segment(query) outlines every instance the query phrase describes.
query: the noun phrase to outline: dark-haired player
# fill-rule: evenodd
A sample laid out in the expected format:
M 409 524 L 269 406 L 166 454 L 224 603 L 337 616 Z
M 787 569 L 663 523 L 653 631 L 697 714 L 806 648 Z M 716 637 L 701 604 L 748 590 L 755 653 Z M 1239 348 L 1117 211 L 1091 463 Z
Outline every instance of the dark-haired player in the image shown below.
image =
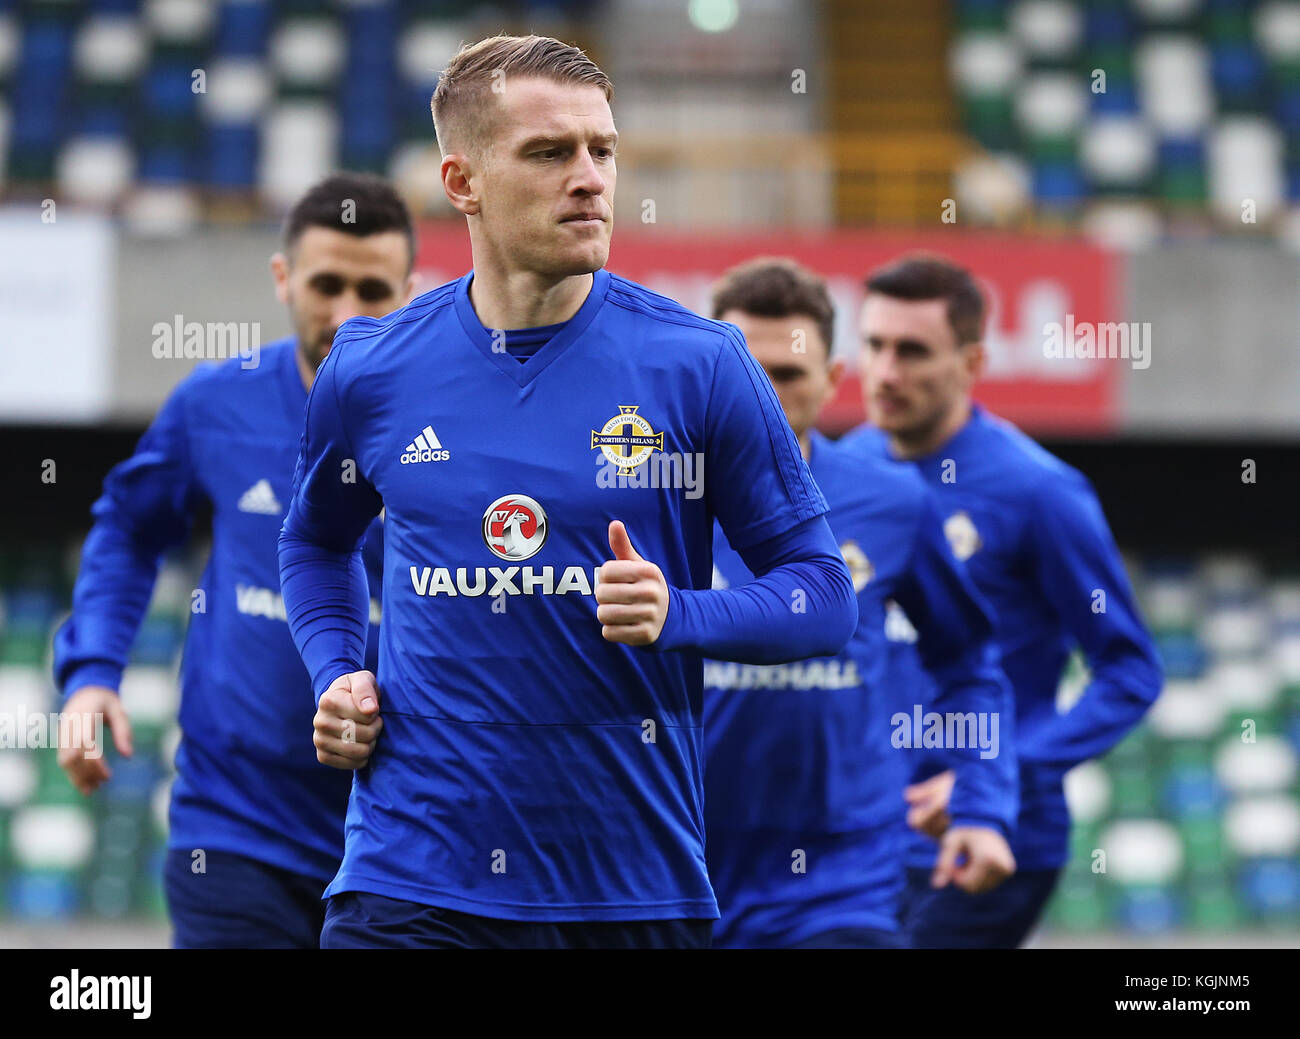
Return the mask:
M 55 636 L 56 683 L 67 697 L 64 715 L 104 716 L 120 753 L 132 753 L 130 723 L 116 693 L 132 643 L 150 599 L 161 555 L 186 539 L 195 512 L 211 507 L 212 553 L 201 581 L 205 606 L 190 619 L 181 673 L 180 728 L 164 883 L 177 947 L 316 947 L 323 916 L 321 891 L 338 866 L 350 778 L 320 765 L 305 740 L 313 719 L 310 681 L 289 635 L 280 594 L 275 542 L 290 495 L 308 391 L 341 323 L 358 315 L 381 316 L 410 300 L 414 234 L 406 206 L 385 181 L 366 175 L 337 174 L 316 185 L 294 205 L 284 225 L 284 250 L 270 261 L 277 295 L 288 308 L 294 334 L 254 352 L 198 368 L 173 391 L 130 459 L 111 470 L 93 510 L 96 521 L 84 544 L 71 616 Z M 89 794 L 111 775 L 101 748 L 82 740 L 61 745 L 58 760 L 80 792 Z M 366 546 L 372 582 L 378 588 L 381 529 L 377 521 Z
M 918 753 L 909 734 L 916 712 L 945 719 L 943 757 L 960 775 L 932 882 L 978 894 L 993 889 L 1015 870 L 1006 839 L 1016 816 L 1016 778 L 1009 687 L 999 669 L 986 609 L 944 538 L 935 500 L 919 476 L 893 464 L 844 451 L 813 428 L 820 412 L 844 376 L 844 362 L 831 359 L 834 309 L 823 279 L 790 260 L 761 258 L 729 270 L 713 290 L 712 316 L 736 324 L 772 382 L 804 455 L 830 506 L 828 520 L 853 577 L 859 605 L 859 626 L 849 647 L 832 657 L 766 667 L 709 661 L 705 667 L 706 825 L 709 870 L 722 913 L 714 944 L 725 947 L 898 947 L 906 944 L 895 915 L 905 882 L 901 861 L 906 829 L 901 760 Z M 936 695 L 923 696 L 890 680 L 885 627 L 887 603 L 902 601 L 921 632 L 920 648 Z M 720 532 L 714 538 L 715 583 L 727 587 L 753 578 Z
M 1002 665 L 1016 696 L 1015 740 L 1020 769 L 1020 810 L 1012 847 L 1018 866 L 1016 877 L 979 899 L 951 887 L 936 891 L 927 884 L 936 844 L 918 833 L 912 837 L 903 923 L 916 947 L 1015 947 L 1024 939 L 1048 899 L 1067 855 L 1069 820 L 1062 784 L 1065 771 L 1105 752 L 1135 726 L 1160 692 L 1163 674 L 1096 495 L 1084 476 L 972 401 L 971 391 L 982 370 L 985 309 L 981 293 L 970 273 L 940 257 L 920 255 L 905 258 L 869 276 L 861 316 L 861 379 L 871 424 L 848 439 L 849 449 L 910 463 L 933 489 L 940 503 L 948 540 L 993 610 Z M 912 817 L 922 831 L 947 812 L 953 776 L 931 765 L 908 792 Z M 1092 679 L 1080 699 L 1065 714 L 1056 711 L 1056 695 L 1063 668 L 1073 646 L 1082 648 Z M 900 647 L 900 667 L 913 655 Z

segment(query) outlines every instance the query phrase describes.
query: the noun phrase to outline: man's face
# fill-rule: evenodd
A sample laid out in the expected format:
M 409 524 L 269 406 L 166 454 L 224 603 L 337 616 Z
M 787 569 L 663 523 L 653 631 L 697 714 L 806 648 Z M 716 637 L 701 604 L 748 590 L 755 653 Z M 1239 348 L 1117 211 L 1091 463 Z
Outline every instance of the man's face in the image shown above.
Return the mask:
M 864 401 L 870 421 L 885 432 L 905 439 L 922 438 L 939 426 L 945 416 L 970 392 L 978 372 L 982 354 L 977 343 L 959 347 L 947 317 L 947 300 L 906 301 L 878 294 L 868 294 L 860 314 L 861 350 L 859 368 Z
M 489 248 L 515 268 L 559 278 L 590 273 L 605 266 L 609 254 L 616 173 L 614 152 L 617 136 L 611 111 L 601 88 L 529 77 L 508 81 L 501 93 L 490 95 L 495 109 L 487 119 L 491 137 L 480 144 L 478 162 L 471 161 L 470 187 L 478 199 L 481 230 Z
M 840 382 L 844 368 L 842 360 L 828 364 L 828 346 L 823 341 L 816 322 L 811 316 L 793 315 L 778 318 L 754 316 L 739 310 L 730 310 L 722 313 L 721 320 L 734 324 L 742 331 L 751 352 L 771 381 L 790 426 L 797 436 L 801 436 L 813 426 L 824 405 Z
M 355 316 L 381 317 L 409 301 L 415 280 L 409 272 L 410 259 L 407 237 L 397 230 L 360 237 L 313 225 L 302 233 L 288 255 L 278 253 L 271 261 L 279 300 L 288 306 L 300 355 L 313 373 L 328 354 L 341 323 Z

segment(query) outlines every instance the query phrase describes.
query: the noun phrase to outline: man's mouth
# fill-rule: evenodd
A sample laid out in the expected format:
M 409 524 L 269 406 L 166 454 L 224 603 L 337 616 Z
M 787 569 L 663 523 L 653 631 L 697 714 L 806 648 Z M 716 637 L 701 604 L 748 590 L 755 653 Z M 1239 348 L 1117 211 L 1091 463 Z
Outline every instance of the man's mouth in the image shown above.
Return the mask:
M 604 222 L 602 215 L 597 213 L 588 213 L 586 214 L 576 214 L 563 218 L 560 222 L 567 223 L 595 224 Z

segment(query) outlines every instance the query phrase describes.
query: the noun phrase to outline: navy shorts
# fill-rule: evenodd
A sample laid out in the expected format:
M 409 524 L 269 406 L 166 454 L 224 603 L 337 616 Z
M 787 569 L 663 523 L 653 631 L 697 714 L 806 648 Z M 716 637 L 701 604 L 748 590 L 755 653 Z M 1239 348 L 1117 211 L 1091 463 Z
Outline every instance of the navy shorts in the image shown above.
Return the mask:
M 320 937 L 321 948 L 515 948 L 538 949 L 709 948 L 714 921 L 698 919 L 628 921 L 521 922 L 473 915 L 363 892 L 345 892 L 328 899 L 325 924 Z
M 193 873 L 191 850 L 168 848 L 164 870 L 164 890 L 174 929 L 173 948 L 317 948 L 324 919 L 323 891 L 329 882 L 262 863 L 233 853 L 207 850 L 204 873 Z
M 951 885 L 937 890 L 930 888 L 931 869 L 908 868 L 906 888 L 901 906 L 900 919 L 909 942 L 914 948 L 957 948 L 1010 949 L 1018 947 L 1033 927 L 1054 890 L 1060 873 L 1059 869 L 1019 871 L 992 891 L 981 895 L 971 895 Z
M 791 945 L 790 948 L 803 949 L 895 949 L 908 947 L 906 936 L 903 932 L 867 927 L 845 927 L 826 931 Z

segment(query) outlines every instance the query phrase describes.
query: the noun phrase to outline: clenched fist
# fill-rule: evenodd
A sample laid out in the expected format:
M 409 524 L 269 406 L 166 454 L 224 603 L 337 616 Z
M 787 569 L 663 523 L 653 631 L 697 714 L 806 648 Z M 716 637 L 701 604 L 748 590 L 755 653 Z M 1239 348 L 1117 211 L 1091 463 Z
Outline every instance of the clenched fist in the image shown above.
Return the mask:
M 336 768 L 353 770 L 366 766 L 382 727 L 382 720 L 379 715 L 379 691 L 373 674 L 367 670 L 339 676 L 321 697 L 314 720 L 314 742 L 319 762 Z

